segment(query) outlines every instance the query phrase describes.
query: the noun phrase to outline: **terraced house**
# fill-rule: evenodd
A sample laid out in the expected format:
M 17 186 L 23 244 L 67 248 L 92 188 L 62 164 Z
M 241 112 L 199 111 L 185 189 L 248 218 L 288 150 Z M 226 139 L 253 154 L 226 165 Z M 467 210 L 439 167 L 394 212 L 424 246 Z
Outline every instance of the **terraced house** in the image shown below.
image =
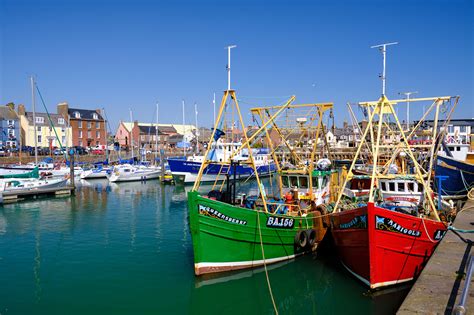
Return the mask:
M 72 138 L 72 146 L 78 146 L 85 147 L 106 146 L 106 122 L 103 117 L 100 109 L 92 110 L 86 109 L 70 108 L 68 103 L 61 103 L 57 105 L 57 113 L 63 116 L 66 120 L 71 128 Z
M 19 119 L 15 111 L 15 105 L 12 103 L 10 103 L 5 106 L 0 106 L 0 147 L 16 148 L 19 144 L 20 132 L 20 126 Z
M 62 115 L 54 114 L 40 113 L 36 112 L 34 117 L 33 112 L 26 112 L 24 105 L 19 105 L 18 110 L 18 116 L 20 117 L 22 137 L 22 145 L 34 147 L 36 145 L 39 147 L 45 147 L 52 148 L 61 146 L 66 147 L 71 146 L 72 140 L 72 134 L 71 129 L 68 125 L 66 120 Z M 35 125 L 36 127 L 36 140 L 35 137 Z

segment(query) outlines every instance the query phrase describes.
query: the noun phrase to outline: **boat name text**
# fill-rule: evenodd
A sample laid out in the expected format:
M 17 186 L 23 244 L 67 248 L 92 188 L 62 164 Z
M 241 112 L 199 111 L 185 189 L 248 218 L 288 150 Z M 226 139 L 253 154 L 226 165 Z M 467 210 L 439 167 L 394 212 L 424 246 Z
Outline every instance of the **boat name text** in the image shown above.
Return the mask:
M 198 210 L 201 215 L 207 216 L 222 220 L 232 223 L 242 225 L 247 225 L 247 221 L 234 218 L 230 217 L 219 212 L 219 211 L 212 208 L 201 205 L 198 205 Z
M 402 226 L 393 220 L 391 219 L 380 216 L 375 216 L 376 221 L 375 226 L 376 229 L 399 233 L 407 235 L 416 237 L 420 237 L 421 235 L 421 231 L 414 230 L 406 228 Z

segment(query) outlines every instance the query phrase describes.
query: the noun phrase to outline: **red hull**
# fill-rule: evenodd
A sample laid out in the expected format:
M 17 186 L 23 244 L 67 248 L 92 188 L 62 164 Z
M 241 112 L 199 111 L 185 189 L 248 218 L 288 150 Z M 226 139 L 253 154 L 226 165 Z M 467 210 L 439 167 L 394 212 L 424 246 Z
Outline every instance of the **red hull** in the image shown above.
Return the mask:
M 446 231 L 445 225 L 441 222 L 421 218 L 377 207 L 370 202 L 367 206 L 353 210 L 339 212 L 332 215 L 331 220 L 332 233 L 339 256 L 345 267 L 359 279 L 372 288 L 382 287 L 408 281 L 418 276 L 435 249 L 440 240 Z

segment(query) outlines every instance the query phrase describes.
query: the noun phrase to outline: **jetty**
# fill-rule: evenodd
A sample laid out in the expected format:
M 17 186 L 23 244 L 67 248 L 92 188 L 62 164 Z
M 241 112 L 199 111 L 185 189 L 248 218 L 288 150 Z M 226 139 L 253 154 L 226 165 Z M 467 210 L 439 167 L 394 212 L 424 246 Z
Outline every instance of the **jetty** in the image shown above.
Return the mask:
M 454 230 L 448 230 L 446 234 L 429 261 L 396 314 L 402 315 L 409 314 L 453 314 L 470 314 L 474 313 L 474 298 L 467 292 L 467 298 L 464 307 L 465 312 L 459 306 L 463 292 L 466 286 L 466 276 L 469 259 L 472 253 L 472 247 L 474 240 L 474 233 L 462 233 L 474 230 L 474 200 L 468 200 L 461 211 L 457 216 L 453 224 Z
M 8 191 L 0 193 L 0 205 L 3 204 L 13 203 L 25 200 L 26 199 L 35 199 L 41 196 L 47 196 L 51 197 L 58 196 L 68 196 L 73 193 L 75 188 L 72 186 L 63 186 L 65 187 L 44 188 L 23 190 L 19 191 Z

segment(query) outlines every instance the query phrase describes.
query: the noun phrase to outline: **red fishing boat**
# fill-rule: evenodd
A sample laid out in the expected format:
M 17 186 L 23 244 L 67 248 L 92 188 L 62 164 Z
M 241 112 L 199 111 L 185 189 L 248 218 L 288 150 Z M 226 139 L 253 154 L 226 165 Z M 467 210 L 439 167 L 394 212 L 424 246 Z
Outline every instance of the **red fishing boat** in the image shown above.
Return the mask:
M 404 131 L 394 109 L 394 105 L 407 100 L 389 101 L 385 95 L 385 82 L 383 82 L 382 96 L 378 101 L 358 103 L 359 106 L 365 107 L 369 119 L 353 161 L 345 179 L 331 216 L 331 231 L 338 254 L 343 265 L 348 271 L 371 288 L 379 288 L 412 280 L 419 275 L 447 230 L 445 224 L 440 220 L 430 185 L 434 156 L 436 152 L 436 146 L 429 146 L 424 150 L 429 158 L 427 163 L 414 157 L 415 148 L 408 143 L 413 132 Z M 395 191 L 402 193 L 399 189 L 405 187 L 405 181 L 418 185 L 423 196 L 414 204 L 410 206 L 384 198 L 384 187 L 387 182 L 396 186 Z M 359 175 L 354 166 L 364 148 L 371 158 L 371 171 L 364 175 Z M 371 181 L 364 201 L 356 197 L 348 198 L 347 190 L 351 190 L 360 180 Z M 424 117 L 433 109 L 437 122 L 440 106 L 452 99 L 451 97 L 432 97 L 434 98 L 410 99 L 410 101 L 433 101 Z M 398 158 L 409 160 L 401 173 L 390 172 L 390 164 Z M 434 143 L 439 136 L 436 123 L 430 133 Z M 387 163 L 380 162 L 380 156 L 388 154 L 389 159 Z M 384 58 L 387 44 L 382 44 L 381 48 Z M 384 142 L 390 135 L 391 143 Z M 385 68 L 381 79 L 385 80 Z M 400 183 L 400 187 L 394 183 Z
M 332 233 L 339 256 L 344 267 L 353 275 L 373 289 L 409 281 L 418 276 L 446 231 L 446 227 L 442 222 L 406 214 L 376 206 L 373 202 L 369 202 L 367 205 L 356 209 L 337 212 L 331 218 Z

